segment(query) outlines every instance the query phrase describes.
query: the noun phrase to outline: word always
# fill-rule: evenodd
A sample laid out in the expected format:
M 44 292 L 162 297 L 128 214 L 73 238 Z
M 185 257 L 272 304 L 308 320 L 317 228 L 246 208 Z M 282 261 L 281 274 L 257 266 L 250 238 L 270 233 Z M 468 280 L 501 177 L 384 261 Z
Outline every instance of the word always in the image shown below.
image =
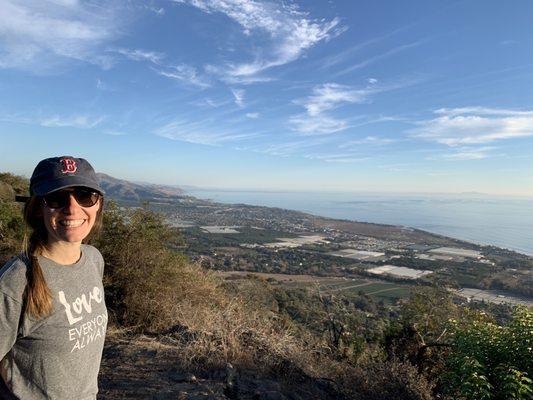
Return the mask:
M 77 327 L 69 329 L 69 341 L 76 341 L 71 351 L 71 353 L 77 350 L 81 350 L 91 343 L 95 341 L 99 338 L 104 338 L 108 319 L 107 313 L 97 316 L 82 324 Z

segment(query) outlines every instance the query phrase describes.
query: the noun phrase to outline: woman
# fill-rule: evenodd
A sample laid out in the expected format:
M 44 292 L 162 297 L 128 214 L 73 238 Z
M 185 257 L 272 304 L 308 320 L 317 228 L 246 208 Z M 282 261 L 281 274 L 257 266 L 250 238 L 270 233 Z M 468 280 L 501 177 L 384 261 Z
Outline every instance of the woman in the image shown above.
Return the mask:
M 103 194 L 91 165 L 84 159 L 65 156 L 45 159 L 37 165 L 30 180 L 30 197 L 25 203 L 24 218 L 31 231 L 25 247 L 25 252 L 11 260 L 0 269 L 0 368 L 4 393 L 2 398 L 83 400 L 96 398 L 98 375 L 107 323 L 107 314 L 102 283 L 104 263 L 101 255 L 96 248 L 81 243 L 91 233 L 99 229 L 102 218 Z

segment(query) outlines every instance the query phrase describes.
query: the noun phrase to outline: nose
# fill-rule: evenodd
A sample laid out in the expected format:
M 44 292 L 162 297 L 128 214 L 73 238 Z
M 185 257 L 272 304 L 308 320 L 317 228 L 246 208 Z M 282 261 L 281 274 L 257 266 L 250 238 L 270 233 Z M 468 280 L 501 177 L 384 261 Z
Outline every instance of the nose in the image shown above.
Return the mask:
M 72 193 L 69 195 L 69 199 L 68 204 L 63 207 L 62 212 L 68 214 L 73 214 L 76 210 L 77 209 L 81 207 L 76 200 L 73 194 Z

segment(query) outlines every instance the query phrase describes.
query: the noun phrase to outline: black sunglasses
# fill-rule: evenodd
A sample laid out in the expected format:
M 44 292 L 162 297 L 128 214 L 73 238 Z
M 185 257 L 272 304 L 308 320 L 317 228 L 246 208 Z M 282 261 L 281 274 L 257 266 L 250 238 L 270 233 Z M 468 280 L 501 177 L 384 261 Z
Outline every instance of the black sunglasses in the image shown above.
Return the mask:
M 88 188 L 76 187 L 72 190 L 62 190 L 43 196 L 44 201 L 46 205 L 50 208 L 62 208 L 70 204 L 70 195 L 73 195 L 76 201 L 80 206 L 85 207 L 91 207 L 95 205 L 100 198 L 100 194 L 97 192 Z

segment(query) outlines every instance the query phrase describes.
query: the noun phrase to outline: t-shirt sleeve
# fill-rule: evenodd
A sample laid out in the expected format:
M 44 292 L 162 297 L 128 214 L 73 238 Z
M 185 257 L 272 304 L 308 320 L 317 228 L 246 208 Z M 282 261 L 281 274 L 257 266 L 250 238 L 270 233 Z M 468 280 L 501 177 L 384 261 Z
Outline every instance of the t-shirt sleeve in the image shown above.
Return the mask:
M 16 340 L 22 311 L 22 304 L 12 298 L 6 294 L 0 292 L 0 360 L 11 350 Z

